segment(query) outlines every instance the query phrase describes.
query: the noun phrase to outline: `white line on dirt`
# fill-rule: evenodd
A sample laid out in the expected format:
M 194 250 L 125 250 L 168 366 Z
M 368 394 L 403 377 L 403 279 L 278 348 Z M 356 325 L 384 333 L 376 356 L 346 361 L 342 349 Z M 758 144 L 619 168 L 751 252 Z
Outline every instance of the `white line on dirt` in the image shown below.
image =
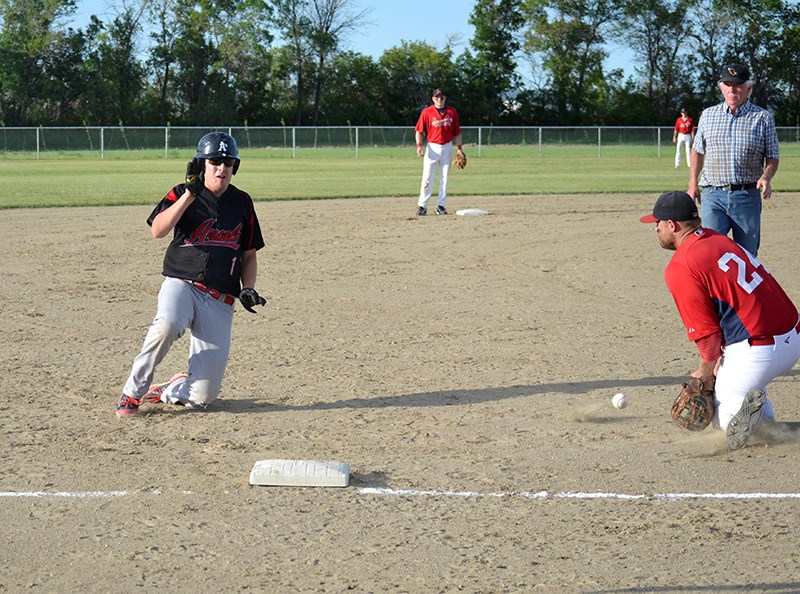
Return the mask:
M 607 492 L 564 492 L 550 493 L 546 491 L 531 492 L 527 491 L 488 492 L 421 489 L 396 489 L 364 487 L 355 489 L 358 493 L 367 495 L 407 497 L 472 498 L 522 498 L 532 500 L 553 499 L 604 500 L 669 500 L 676 501 L 698 499 L 742 500 L 759 499 L 800 499 L 800 493 L 671 493 L 631 494 Z M 19 498 L 111 498 L 145 494 L 160 495 L 161 491 L 156 489 L 148 491 L 100 491 L 78 492 L 48 492 L 40 491 L 26 492 L 0 491 L 0 497 Z M 187 490 L 182 494 L 191 494 Z
M 0 497 L 43 498 L 105 498 L 122 497 L 135 494 L 135 491 L 113 491 L 73 492 L 47 492 L 37 491 L 35 492 L 0 492 Z
M 532 492 L 521 491 L 493 492 L 488 493 L 464 491 L 416 490 L 410 489 L 404 490 L 381 488 L 359 488 L 358 491 L 363 494 L 403 496 L 409 497 L 416 496 L 455 497 L 467 498 L 472 497 L 520 497 L 528 499 L 546 499 L 550 498 L 565 499 L 606 499 L 629 500 L 675 500 L 698 499 L 800 499 L 800 493 L 665 493 L 643 494 L 630 494 L 607 492 L 568 492 L 550 493 L 546 491 Z

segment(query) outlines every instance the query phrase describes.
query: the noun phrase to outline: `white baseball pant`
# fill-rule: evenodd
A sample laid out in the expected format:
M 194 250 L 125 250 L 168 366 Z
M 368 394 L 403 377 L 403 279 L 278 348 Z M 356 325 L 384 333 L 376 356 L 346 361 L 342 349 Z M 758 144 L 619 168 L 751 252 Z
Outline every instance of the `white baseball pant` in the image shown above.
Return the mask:
M 149 390 L 157 367 L 173 345 L 187 330 L 191 330 L 188 367 L 189 377 L 175 382 L 166 388 L 163 394 L 165 401 L 203 407 L 218 397 L 227 365 L 230 351 L 234 305 L 225 303 L 202 292 L 184 280 L 168 277 L 163 282 L 159 293 L 157 312 L 147 333 L 141 350 L 134 360 L 131 372 L 123 390 L 125 394 L 139 399 Z
M 718 371 L 715 387 L 717 406 L 715 425 L 725 431 L 733 416 L 739 411 L 749 390 L 755 386 L 767 392 L 767 384 L 777 377 L 786 373 L 800 360 L 800 336 L 795 328 L 788 333 L 774 337 L 774 344 L 753 346 L 746 340 L 725 346 L 724 351 L 723 362 Z M 752 427 L 762 416 L 766 418 L 776 416 L 772 404 L 768 398 L 759 417 L 750 421 Z
M 427 204 L 432 195 L 433 187 L 437 169 L 440 169 L 438 199 L 438 206 L 445 207 L 447 198 L 447 189 L 452 158 L 452 142 L 444 144 L 440 144 L 428 142 L 424 156 L 422 181 L 420 194 L 418 202 L 418 206 L 427 208 Z
M 675 168 L 679 168 L 680 164 L 681 147 L 685 146 L 685 155 L 687 167 L 690 167 L 690 156 L 692 140 L 691 134 L 678 133 L 676 145 L 675 164 Z

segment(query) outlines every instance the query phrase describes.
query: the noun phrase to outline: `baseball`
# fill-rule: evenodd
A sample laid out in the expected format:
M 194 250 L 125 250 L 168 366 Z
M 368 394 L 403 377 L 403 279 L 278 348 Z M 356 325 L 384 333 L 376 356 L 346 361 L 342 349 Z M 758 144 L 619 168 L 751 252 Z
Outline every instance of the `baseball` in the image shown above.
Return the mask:
M 612 404 L 615 408 L 619 409 L 623 409 L 628 405 L 629 401 L 628 396 L 621 392 L 615 394 L 612 398 Z

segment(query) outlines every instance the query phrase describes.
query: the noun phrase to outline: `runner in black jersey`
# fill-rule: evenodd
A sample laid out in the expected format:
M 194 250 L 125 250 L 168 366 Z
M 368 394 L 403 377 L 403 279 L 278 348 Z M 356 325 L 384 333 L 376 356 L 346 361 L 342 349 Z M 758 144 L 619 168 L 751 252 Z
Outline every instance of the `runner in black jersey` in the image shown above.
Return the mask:
M 141 403 L 169 402 L 204 408 L 219 395 L 229 355 L 234 305 L 237 299 L 252 313 L 254 305 L 265 305 L 265 301 L 255 290 L 257 274 L 257 252 L 264 243 L 252 200 L 248 194 L 231 185 L 231 179 L 238 169 L 240 162 L 236 140 L 226 133 L 212 132 L 200 138 L 196 155 L 187 169 L 187 182 L 173 187 L 154 209 L 147 221 L 154 238 L 162 238 L 172 232 L 172 239 L 165 254 L 163 266 L 164 280 L 159 294 L 157 312 L 118 401 L 117 416 L 136 414 Z M 151 387 L 156 368 L 174 343 L 187 330 L 191 331 L 188 371 L 175 374 L 168 382 Z

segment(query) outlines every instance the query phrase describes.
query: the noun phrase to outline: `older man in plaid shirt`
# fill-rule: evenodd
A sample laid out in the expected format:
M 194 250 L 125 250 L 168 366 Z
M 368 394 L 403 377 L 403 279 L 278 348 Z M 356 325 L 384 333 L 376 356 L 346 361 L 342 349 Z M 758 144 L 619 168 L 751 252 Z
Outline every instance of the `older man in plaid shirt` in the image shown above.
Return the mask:
M 756 257 L 760 242 L 762 200 L 770 199 L 772 192 L 771 181 L 779 166 L 779 149 L 774 117 L 767 111 L 753 104 L 749 100 L 753 85 L 747 67 L 740 64 L 732 64 L 723 69 L 719 84 L 725 101 L 702 111 L 692 148 L 688 194 L 700 202 L 703 226 L 725 234 L 732 231 L 733 239 Z

